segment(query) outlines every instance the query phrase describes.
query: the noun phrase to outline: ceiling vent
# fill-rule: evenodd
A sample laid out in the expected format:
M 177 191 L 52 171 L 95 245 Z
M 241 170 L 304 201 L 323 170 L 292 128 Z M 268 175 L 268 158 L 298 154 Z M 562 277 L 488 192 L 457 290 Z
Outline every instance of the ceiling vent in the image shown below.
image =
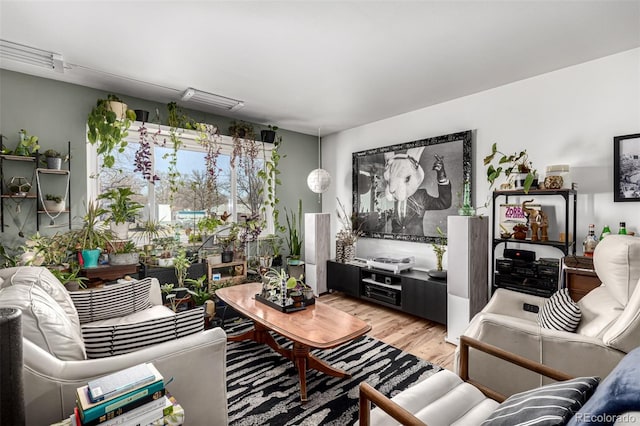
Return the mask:
M 55 53 L 5 40 L 0 39 L 0 59 L 2 62 L 7 61 L 14 61 L 55 71 L 59 73 L 64 73 L 64 63 L 62 55 Z
M 222 96 L 206 92 L 192 88 L 188 88 L 183 94 L 181 100 L 186 102 L 190 102 L 213 107 L 230 111 L 236 111 L 244 106 L 244 102 L 242 101 Z

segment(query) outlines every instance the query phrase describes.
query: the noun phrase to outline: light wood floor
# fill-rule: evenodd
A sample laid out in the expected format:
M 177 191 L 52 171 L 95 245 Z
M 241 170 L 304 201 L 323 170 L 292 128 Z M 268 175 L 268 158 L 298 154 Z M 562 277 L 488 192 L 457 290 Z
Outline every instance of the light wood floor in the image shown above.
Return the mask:
M 372 326 L 372 330 L 368 334 L 372 337 L 447 369 L 453 370 L 453 359 L 456 346 L 445 341 L 446 329 L 444 325 L 426 320 L 386 307 L 348 296 L 340 292 L 334 292 L 320 296 L 319 300 L 338 309 L 358 317 Z

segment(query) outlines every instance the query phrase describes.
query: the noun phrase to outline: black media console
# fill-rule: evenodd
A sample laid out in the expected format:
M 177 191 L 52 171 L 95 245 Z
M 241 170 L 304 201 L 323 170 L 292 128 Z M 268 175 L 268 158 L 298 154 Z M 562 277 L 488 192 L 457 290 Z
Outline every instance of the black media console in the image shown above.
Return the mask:
M 341 263 L 330 260 L 327 263 L 327 283 L 329 291 L 340 291 L 351 296 L 376 303 L 443 324 L 447 322 L 447 287 L 446 280 L 433 279 L 425 272 L 413 270 L 401 272 L 397 274 L 385 270 L 368 268 L 365 262 Z

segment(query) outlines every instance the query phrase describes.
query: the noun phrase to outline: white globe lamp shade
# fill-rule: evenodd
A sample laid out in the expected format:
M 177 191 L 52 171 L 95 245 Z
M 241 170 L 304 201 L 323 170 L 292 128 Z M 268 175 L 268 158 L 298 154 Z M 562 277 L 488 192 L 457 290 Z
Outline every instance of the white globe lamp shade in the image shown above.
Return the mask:
M 331 177 L 329 173 L 325 169 L 319 168 L 314 170 L 308 175 L 307 180 L 307 184 L 311 191 L 315 193 L 323 193 L 329 188 L 331 181 Z

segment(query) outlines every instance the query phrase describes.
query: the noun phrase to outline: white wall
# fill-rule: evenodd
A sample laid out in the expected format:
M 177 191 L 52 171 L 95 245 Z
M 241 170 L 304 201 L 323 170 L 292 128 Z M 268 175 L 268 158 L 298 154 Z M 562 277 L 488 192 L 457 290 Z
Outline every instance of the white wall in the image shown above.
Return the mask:
M 337 232 L 336 197 L 340 198 L 347 208 L 351 208 L 351 153 L 363 150 L 471 129 L 475 131 L 473 153 L 473 178 L 474 206 L 483 205 L 490 193 L 482 160 L 489 152 L 492 143 L 497 142 L 499 150 L 507 153 L 527 149 L 534 166 L 543 176 L 546 165 L 570 163 L 572 180 L 578 184 L 577 237 L 579 254 L 589 223 L 595 223 L 597 232 L 606 222 L 616 233 L 619 221 L 626 221 L 628 230 L 640 232 L 640 203 L 613 203 L 613 136 L 640 132 L 640 48 L 517 82 L 490 90 L 337 133 L 323 138 L 322 147 L 322 163 L 334 179 L 330 188 L 323 196 L 323 211 L 333 213 L 332 236 Z M 357 257 L 385 254 L 415 255 L 418 267 L 431 268 L 436 264 L 431 245 L 363 238 L 358 241 Z M 480 213 L 490 216 L 491 210 L 483 209 Z

